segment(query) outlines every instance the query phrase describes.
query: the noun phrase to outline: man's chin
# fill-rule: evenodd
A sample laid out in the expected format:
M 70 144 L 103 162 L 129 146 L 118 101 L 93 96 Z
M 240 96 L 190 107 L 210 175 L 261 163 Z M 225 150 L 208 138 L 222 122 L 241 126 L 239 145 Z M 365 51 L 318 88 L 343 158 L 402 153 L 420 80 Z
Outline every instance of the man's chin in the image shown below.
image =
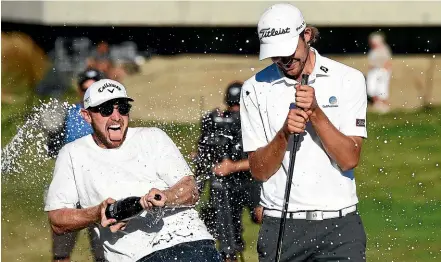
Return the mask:
M 293 70 L 289 70 L 285 71 L 285 74 L 291 77 L 295 77 L 294 78 L 298 77 L 300 73 L 299 70 L 295 69 Z
M 301 71 L 299 67 L 298 66 L 294 66 L 291 68 L 281 68 L 285 74 L 291 76 L 295 76 L 299 75 L 300 71 Z
M 122 140 L 108 140 L 108 147 L 109 149 L 113 148 L 117 148 L 120 147 L 124 140 L 125 139 L 120 139 Z

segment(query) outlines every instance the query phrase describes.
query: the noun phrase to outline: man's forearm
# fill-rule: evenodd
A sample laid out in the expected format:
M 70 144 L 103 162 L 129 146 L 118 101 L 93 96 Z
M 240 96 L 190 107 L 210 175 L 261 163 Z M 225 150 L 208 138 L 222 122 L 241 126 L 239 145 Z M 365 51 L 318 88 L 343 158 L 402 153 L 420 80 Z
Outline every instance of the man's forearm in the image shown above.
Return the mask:
M 99 221 L 100 217 L 100 205 L 92 207 L 83 209 L 66 208 L 50 211 L 48 213 L 50 223 L 52 228 L 56 234 L 60 234 L 74 231 L 79 230 L 85 228 L 91 224 Z
M 362 144 L 358 145 L 352 138 L 345 135 L 340 132 L 330 121 L 321 109 L 317 108 L 310 118 L 313 127 L 320 138 L 324 148 L 328 154 L 338 165 L 343 171 L 349 170 L 357 166 L 359 160 L 361 145 Z
M 246 171 L 250 170 L 250 166 L 248 158 L 243 160 L 235 161 L 234 164 L 233 168 L 232 173 L 234 173 L 242 171 Z
M 166 199 L 165 205 L 171 207 L 175 207 L 187 205 L 193 205 L 197 202 L 199 198 L 198 189 L 195 180 L 193 176 L 185 176 L 179 181 L 169 189 L 163 191 L 166 196 L 167 200 Z
M 267 181 L 271 176 L 275 174 L 280 167 L 287 148 L 288 142 L 288 138 L 283 131 L 279 131 L 274 138 L 269 144 L 264 147 L 258 149 L 254 152 L 249 153 L 249 163 L 252 175 L 256 180 L 261 181 Z

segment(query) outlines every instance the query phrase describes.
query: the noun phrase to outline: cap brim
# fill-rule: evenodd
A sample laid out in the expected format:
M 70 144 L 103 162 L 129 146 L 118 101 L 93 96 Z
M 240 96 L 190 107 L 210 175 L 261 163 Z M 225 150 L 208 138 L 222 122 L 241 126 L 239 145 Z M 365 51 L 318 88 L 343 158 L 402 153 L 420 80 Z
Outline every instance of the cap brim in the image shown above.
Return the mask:
M 123 96 L 115 96 L 117 97 L 113 97 L 109 99 L 105 99 L 100 101 L 96 101 L 95 103 L 88 105 L 88 107 L 84 109 L 86 109 L 90 107 L 96 107 L 108 101 L 116 99 L 125 99 L 131 102 L 132 102 L 135 100 L 129 97 Z
M 298 43 L 299 39 L 299 35 L 294 37 L 286 41 L 277 43 L 264 43 L 260 44 L 259 60 L 262 60 L 273 57 L 284 57 L 293 55 L 295 53 Z

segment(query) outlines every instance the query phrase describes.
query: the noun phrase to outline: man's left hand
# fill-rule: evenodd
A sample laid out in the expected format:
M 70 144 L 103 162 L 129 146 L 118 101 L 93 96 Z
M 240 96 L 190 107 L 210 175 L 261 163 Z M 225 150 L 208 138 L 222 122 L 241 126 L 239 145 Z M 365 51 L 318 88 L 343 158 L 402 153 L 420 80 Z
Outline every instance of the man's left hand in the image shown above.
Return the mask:
M 296 102 L 296 106 L 303 109 L 309 116 L 318 108 L 318 105 L 316 100 L 315 91 L 313 87 L 305 85 L 296 85 L 296 92 L 295 96 Z
M 155 188 L 152 188 L 146 195 L 141 198 L 140 202 L 143 208 L 147 210 L 148 210 L 154 207 L 164 207 L 166 202 L 167 198 L 163 191 L 160 190 Z M 155 199 L 155 195 L 158 195 L 162 198 L 159 200 Z
M 110 219 L 106 217 L 105 212 L 107 206 L 115 202 L 115 200 L 111 198 L 108 198 L 99 205 L 101 215 L 100 218 L 101 226 L 104 227 L 109 227 L 110 231 L 114 233 L 120 230 L 124 230 L 127 223 L 123 222 L 117 222 L 116 219 Z
M 230 159 L 224 159 L 219 163 L 215 164 L 215 165 L 212 170 L 217 176 L 227 176 L 231 173 L 233 172 L 233 167 L 234 163 L 235 162 Z

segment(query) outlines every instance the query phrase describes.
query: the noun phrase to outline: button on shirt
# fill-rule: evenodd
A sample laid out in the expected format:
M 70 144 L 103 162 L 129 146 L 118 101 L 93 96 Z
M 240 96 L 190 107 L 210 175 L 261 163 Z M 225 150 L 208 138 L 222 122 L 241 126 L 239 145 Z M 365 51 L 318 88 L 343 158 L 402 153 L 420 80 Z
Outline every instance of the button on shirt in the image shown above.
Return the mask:
M 320 139 L 313 128 L 311 122 L 307 122 L 306 134 L 300 136 L 300 142 L 296 158 L 288 209 L 289 212 L 304 210 L 339 210 L 357 203 L 356 186 L 353 170 L 343 172 L 325 151 Z M 249 152 L 265 146 L 272 141 L 285 122 L 289 109 L 290 103 L 295 102 L 295 85 L 297 81 L 285 77 L 274 63 L 255 75 L 243 84 L 241 96 L 241 121 L 244 151 Z M 346 136 L 352 136 L 367 137 L 366 124 L 366 115 L 367 101 L 365 79 L 360 71 L 325 57 L 320 56 L 316 50 L 311 48 L 315 53 L 316 59 L 313 71 L 309 78 L 308 85 L 314 88 L 317 102 L 320 107 L 335 127 Z M 289 161 L 289 154 L 292 147 L 292 138 L 291 138 L 281 166 L 278 171 L 263 184 L 261 194 L 261 204 L 266 208 L 282 211 Z

